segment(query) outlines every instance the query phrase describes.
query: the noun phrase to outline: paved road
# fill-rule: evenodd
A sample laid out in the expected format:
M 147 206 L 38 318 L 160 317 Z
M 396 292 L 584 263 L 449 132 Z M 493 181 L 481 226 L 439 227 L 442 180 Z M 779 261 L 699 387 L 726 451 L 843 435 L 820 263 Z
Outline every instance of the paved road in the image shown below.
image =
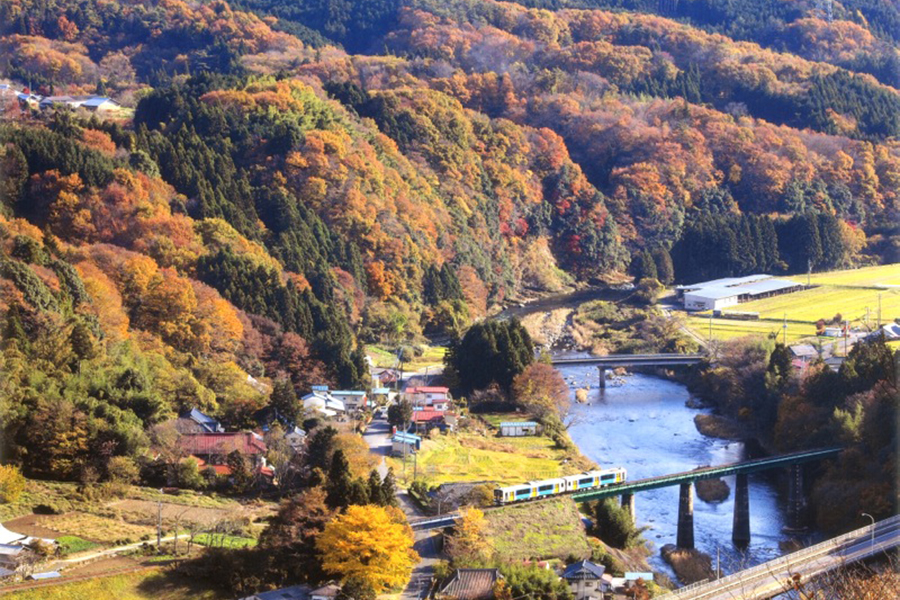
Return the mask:
M 440 532 L 426 530 L 415 532 L 415 540 L 414 548 L 420 557 L 420 561 L 413 570 L 411 578 L 401 596 L 402 600 L 418 600 L 424 597 L 429 591 L 434 571 L 434 566 L 440 558 Z M 420 518 L 425 516 L 408 495 L 406 491 L 401 491 L 396 495 L 400 506 L 409 519 Z
M 434 565 L 440 559 L 440 533 L 432 531 L 416 531 L 414 548 L 420 556 L 420 561 L 414 568 L 409 582 L 401 595 L 401 600 L 420 600 L 429 591 L 432 578 Z M 372 421 L 363 436 L 369 447 L 371 452 L 382 458 L 378 470 L 382 477 L 388 472 L 384 459 L 389 454 L 391 449 L 390 437 L 391 427 L 385 420 L 379 418 Z M 425 516 L 405 490 L 397 490 L 397 498 L 399 505 L 410 521 Z
M 363 436 L 372 453 L 380 457 L 380 461 L 377 468 L 380 476 L 384 478 L 388 472 L 388 468 L 385 462 L 385 457 L 389 455 L 391 450 L 391 444 L 390 440 L 391 428 L 389 424 L 383 418 L 376 418 L 370 423 Z
M 900 544 L 900 517 L 894 517 L 877 523 L 873 537 L 871 527 L 867 527 L 796 553 L 790 554 L 710 583 L 683 588 L 663 598 L 680 598 L 696 600 L 759 600 L 776 596 L 789 589 L 789 580 L 798 574 L 803 582 L 809 582 L 819 575 L 895 548 Z

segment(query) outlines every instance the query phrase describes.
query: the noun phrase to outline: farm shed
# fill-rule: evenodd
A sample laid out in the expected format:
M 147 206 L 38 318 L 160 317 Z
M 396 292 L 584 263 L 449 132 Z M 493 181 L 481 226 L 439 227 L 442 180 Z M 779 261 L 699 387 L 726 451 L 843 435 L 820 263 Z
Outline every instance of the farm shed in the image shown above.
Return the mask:
M 409 433 L 397 432 L 392 439 L 392 454 L 396 456 L 414 452 L 420 449 L 421 443 L 421 437 Z
M 535 422 L 527 421 L 525 422 L 501 422 L 500 427 L 500 433 L 502 437 L 516 437 L 537 435 L 540 425 Z

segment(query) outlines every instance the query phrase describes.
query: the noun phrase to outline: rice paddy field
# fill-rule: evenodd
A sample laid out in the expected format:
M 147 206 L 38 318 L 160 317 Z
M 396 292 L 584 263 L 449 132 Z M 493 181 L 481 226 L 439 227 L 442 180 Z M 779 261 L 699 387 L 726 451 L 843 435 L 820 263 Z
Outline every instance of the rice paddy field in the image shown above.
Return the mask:
M 417 457 L 417 476 L 432 485 L 450 482 L 475 481 L 493 481 L 504 485 L 535 479 L 551 478 L 577 471 L 571 461 L 564 467 L 561 462 L 566 458 L 566 453 L 556 448 L 553 441 L 545 437 L 502 438 L 486 437 L 480 434 L 462 432 L 446 435 L 435 434 L 433 439 L 424 441 Z M 399 479 L 403 477 L 404 469 L 401 459 L 388 459 Z M 407 459 L 405 473 L 410 482 L 413 474 L 413 459 Z
M 784 334 L 781 321 L 743 321 L 713 318 L 712 323 L 712 340 L 726 340 L 748 336 L 766 337 L 773 333 L 777 333 L 779 340 L 783 340 Z M 789 344 L 815 335 L 816 331 L 815 325 L 811 323 L 796 323 L 790 322 L 787 329 L 786 339 Z M 686 318 L 686 324 L 704 340 L 710 336 L 710 318 L 693 317 Z
M 812 274 L 809 282 L 814 285 L 838 285 L 861 286 L 900 286 L 900 263 L 895 264 L 883 265 L 850 270 L 835 271 Z M 793 276 L 789 278 L 806 284 L 806 276 Z
M 786 340 L 790 343 L 816 336 L 816 322 L 820 319 L 830 322 L 838 313 L 854 327 L 876 327 L 880 302 L 882 325 L 900 317 L 900 263 L 852 270 L 815 274 L 810 277 L 811 288 L 797 292 L 744 303 L 725 310 L 759 313 L 758 321 L 744 321 L 713 318 L 712 323 L 712 339 L 722 340 L 746 336 L 765 336 L 777 332 L 780 340 L 784 333 L 782 326 L 785 318 L 787 322 Z M 710 334 L 710 320 L 706 312 L 687 317 L 687 325 L 705 340 Z M 796 276 L 790 279 L 806 283 L 806 277 Z

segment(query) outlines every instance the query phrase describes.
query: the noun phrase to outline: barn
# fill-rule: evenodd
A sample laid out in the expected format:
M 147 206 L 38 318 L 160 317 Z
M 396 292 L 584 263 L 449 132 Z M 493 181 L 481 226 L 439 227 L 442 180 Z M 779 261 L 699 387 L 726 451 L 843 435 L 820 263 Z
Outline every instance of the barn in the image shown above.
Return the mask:
M 500 435 L 503 437 L 510 437 L 533 436 L 538 434 L 539 424 L 535 422 L 527 421 L 525 422 L 501 422 L 500 427 Z
M 803 285 L 794 281 L 773 278 L 769 275 L 757 274 L 743 277 L 726 278 L 690 285 L 677 286 L 677 291 L 683 302 L 684 308 L 689 311 L 719 310 L 746 302 L 781 294 L 790 293 L 803 289 Z

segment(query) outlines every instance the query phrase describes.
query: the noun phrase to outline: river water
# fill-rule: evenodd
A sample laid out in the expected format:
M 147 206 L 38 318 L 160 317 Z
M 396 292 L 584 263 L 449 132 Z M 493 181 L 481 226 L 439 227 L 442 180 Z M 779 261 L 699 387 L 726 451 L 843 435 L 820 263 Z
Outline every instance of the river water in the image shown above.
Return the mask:
M 745 444 L 706 437 L 698 432 L 693 421 L 695 415 L 703 411 L 685 406 L 690 394 L 683 385 L 651 376 L 636 374 L 625 377 L 622 385 L 598 390 L 598 370 L 590 365 L 559 368 L 572 389 L 590 386 L 589 404 L 575 405 L 576 422 L 569 430 L 570 436 L 584 454 L 603 467 L 620 466 L 626 468 L 629 480 L 689 470 L 702 466 L 735 462 L 745 459 Z M 718 548 L 723 572 L 728 573 L 780 556 L 779 543 L 789 538 L 781 531 L 786 519 L 774 484 L 764 475 L 750 475 L 751 545 L 744 551 L 739 551 L 731 542 L 732 528 L 734 477 L 723 478 L 732 490 L 729 498 L 718 504 L 706 503 L 694 494 L 695 548 L 712 555 L 714 568 Z M 643 535 L 652 545 L 653 553 L 649 561 L 654 570 L 665 572 L 674 579 L 674 574 L 660 556 L 659 548 L 676 542 L 679 488 L 675 486 L 636 494 L 637 524 L 649 528 Z

